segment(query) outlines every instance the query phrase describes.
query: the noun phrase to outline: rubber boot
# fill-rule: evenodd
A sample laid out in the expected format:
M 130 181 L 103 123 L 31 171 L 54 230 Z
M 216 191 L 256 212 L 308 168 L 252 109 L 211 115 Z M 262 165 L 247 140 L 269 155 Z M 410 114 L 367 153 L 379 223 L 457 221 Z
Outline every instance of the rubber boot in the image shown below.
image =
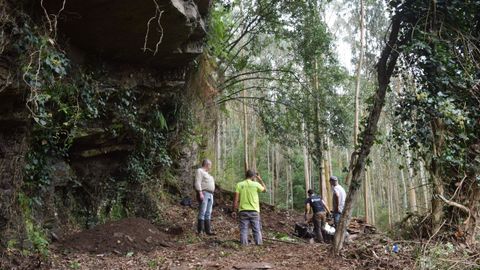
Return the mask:
M 205 230 L 205 224 L 204 220 L 202 220 L 198 219 L 197 228 L 197 234 L 200 234 L 204 232 Z
M 211 220 L 205 220 L 205 231 L 207 235 L 216 235 L 216 233 L 212 232 L 211 227 Z

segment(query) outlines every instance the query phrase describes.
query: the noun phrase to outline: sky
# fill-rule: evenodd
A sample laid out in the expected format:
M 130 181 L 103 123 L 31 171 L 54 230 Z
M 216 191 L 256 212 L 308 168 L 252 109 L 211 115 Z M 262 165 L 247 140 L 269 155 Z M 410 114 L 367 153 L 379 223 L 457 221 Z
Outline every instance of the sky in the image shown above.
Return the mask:
M 338 5 L 336 5 L 331 3 L 327 5 L 325 12 L 326 14 L 326 22 L 328 26 L 330 31 L 335 35 L 335 42 L 336 50 L 339 62 L 343 66 L 348 70 L 350 74 L 353 74 L 355 69 L 352 63 L 352 48 L 349 43 L 344 41 L 344 38 L 351 33 L 346 32 L 345 27 L 338 27 L 336 24 L 336 20 L 338 16 L 348 16 L 347 14 L 351 12 L 345 9 L 345 6 L 342 6 L 342 10 L 338 10 Z

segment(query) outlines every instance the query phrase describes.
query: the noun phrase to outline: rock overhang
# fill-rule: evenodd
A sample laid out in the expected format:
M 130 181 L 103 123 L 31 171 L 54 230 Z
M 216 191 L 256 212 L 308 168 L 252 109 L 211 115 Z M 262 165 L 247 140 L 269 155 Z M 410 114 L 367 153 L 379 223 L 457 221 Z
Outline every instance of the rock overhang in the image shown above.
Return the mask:
M 116 62 L 136 64 L 163 69 L 183 67 L 203 52 L 204 39 L 206 34 L 206 16 L 211 0 L 139 0 L 135 1 L 127 0 L 64 0 L 44 0 L 43 5 L 49 14 L 57 14 L 65 5 L 58 18 L 58 30 L 65 35 L 68 41 L 78 48 Z

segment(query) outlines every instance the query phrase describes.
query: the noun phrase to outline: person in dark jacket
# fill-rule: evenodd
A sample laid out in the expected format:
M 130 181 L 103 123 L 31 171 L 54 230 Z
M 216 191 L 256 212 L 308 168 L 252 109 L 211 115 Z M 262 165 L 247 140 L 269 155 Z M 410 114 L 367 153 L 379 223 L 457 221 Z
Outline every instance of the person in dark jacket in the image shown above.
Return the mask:
M 326 221 L 326 215 L 329 211 L 328 207 L 322 198 L 318 195 L 314 194 L 314 192 L 311 188 L 308 192 L 308 197 L 305 201 L 305 209 L 304 218 L 306 222 L 311 209 L 313 213 L 312 219 L 314 226 L 314 230 L 315 238 L 317 242 L 323 243 L 324 241 L 321 229 L 324 225 Z

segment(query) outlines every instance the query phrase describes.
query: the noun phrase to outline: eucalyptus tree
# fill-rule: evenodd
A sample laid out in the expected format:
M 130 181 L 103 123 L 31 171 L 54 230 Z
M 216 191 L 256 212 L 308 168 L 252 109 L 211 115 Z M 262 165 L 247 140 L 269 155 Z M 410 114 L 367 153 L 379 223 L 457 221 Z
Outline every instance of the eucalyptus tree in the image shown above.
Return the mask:
M 293 53 L 292 60 L 296 63 L 290 67 L 293 72 L 284 75 L 291 78 L 285 80 L 290 84 L 278 85 L 270 95 L 275 102 L 271 104 L 262 104 L 260 107 L 262 119 L 267 130 L 274 136 L 282 138 L 283 142 L 306 146 L 314 158 L 319 179 L 320 191 L 325 197 L 327 188 L 325 179 L 324 164 L 327 136 L 344 143 L 348 127 L 344 122 L 349 120 L 345 115 L 344 98 L 338 93 L 346 78 L 346 73 L 339 65 L 334 53 L 332 38 L 322 17 L 322 5 L 317 1 L 304 1 L 287 9 L 289 16 L 283 19 L 290 22 L 287 27 L 283 27 L 283 38 L 288 41 Z
M 432 236 L 436 234 L 446 222 L 445 214 L 462 229 L 457 235 L 464 234 L 468 243 L 474 243 L 477 236 L 480 191 L 479 184 L 480 155 L 479 79 L 479 65 L 480 1 L 437 1 L 429 2 L 412 0 L 402 1 L 390 1 L 392 20 L 389 37 L 377 65 L 378 87 L 355 160 L 351 187 L 348 194 L 344 213 L 335 238 L 335 252 L 339 252 L 343 244 L 345 228 L 350 218 L 352 202 L 358 190 L 363 169 L 376 135 L 378 121 L 385 99 L 386 92 L 400 55 L 403 61 L 399 71 L 405 70 L 413 75 L 418 86 L 404 96 L 404 102 L 399 104 L 398 113 L 403 124 L 396 126 L 405 128 L 399 137 L 420 150 L 428 166 L 433 187 L 432 212 Z
M 408 9 L 409 1 L 398 3 L 392 0 L 391 4 L 392 12 L 392 22 L 387 42 L 383 49 L 377 64 L 377 71 L 378 87 L 374 96 L 364 128 L 361 134 L 359 147 L 354 153 L 350 162 L 350 168 L 353 168 L 352 173 L 351 185 L 348 192 L 343 213 L 334 240 L 334 252 L 338 254 L 343 246 L 346 229 L 351 217 L 353 203 L 358 195 L 358 191 L 361 185 L 365 167 L 368 157 L 377 135 L 378 123 L 385 101 L 385 97 L 402 48 L 405 44 L 409 42 L 411 31 L 401 31 L 405 23 L 409 23 L 408 18 L 406 22 L 404 15 L 408 15 Z

